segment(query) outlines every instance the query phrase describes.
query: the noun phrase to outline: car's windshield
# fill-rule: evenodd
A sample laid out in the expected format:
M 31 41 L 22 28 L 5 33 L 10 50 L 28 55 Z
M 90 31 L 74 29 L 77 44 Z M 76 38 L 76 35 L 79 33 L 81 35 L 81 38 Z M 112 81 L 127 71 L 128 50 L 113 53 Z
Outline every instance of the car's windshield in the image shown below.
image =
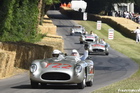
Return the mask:
M 67 60 L 76 61 L 76 57 L 74 56 L 66 56 L 64 60 Z

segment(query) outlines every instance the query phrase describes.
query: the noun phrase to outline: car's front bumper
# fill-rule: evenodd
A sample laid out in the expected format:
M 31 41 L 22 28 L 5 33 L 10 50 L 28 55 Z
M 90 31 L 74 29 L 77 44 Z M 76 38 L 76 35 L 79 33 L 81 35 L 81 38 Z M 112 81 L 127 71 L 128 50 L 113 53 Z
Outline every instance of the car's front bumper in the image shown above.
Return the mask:
M 40 83 L 67 83 L 65 84 L 69 83 L 73 84 L 74 83 L 78 83 L 82 82 L 82 81 L 84 78 L 84 74 L 82 73 L 77 74 L 72 72 L 62 71 L 61 72 L 57 71 L 48 71 L 50 72 L 46 72 L 38 73 L 39 72 L 34 73 L 30 73 L 30 79 L 33 81 Z

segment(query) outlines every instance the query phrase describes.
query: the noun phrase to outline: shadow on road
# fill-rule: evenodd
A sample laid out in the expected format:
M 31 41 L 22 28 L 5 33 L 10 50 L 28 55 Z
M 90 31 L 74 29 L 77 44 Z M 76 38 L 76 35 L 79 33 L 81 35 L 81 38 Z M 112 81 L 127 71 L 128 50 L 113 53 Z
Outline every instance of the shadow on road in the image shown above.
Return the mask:
M 78 89 L 76 83 L 75 85 L 73 84 L 50 84 L 43 86 L 39 85 L 38 88 L 35 89 Z M 19 89 L 34 89 L 30 87 L 32 86 L 28 85 L 18 85 L 20 86 L 15 86 L 10 88 Z

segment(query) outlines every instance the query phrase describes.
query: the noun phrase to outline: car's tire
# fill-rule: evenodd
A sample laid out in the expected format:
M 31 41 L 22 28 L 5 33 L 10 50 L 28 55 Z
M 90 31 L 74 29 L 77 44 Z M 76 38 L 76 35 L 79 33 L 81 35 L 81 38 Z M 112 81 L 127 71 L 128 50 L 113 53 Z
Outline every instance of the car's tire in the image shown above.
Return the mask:
M 31 80 L 30 83 L 31 83 L 31 87 L 34 88 L 38 88 L 38 82 L 35 82 Z
M 73 33 L 70 33 L 71 36 L 73 36 Z
M 86 84 L 85 82 L 85 78 L 82 82 L 77 84 L 77 85 L 79 89 L 84 89 Z
M 90 87 L 93 85 L 93 79 L 90 81 L 86 82 L 86 85 Z
M 83 44 L 83 41 L 80 41 L 80 44 Z
M 109 52 L 106 52 L 105 55 L 109 55 Z
M 85 77 L 86 77 L 84 73 L 84 77 L 84 78 L 82 82 L 77 84 L 77 85 L 79 89 L 84 89 L 86 85 L 86 78 Z
M 91 55 L 91 52 L 88 52 L 88 55 Z

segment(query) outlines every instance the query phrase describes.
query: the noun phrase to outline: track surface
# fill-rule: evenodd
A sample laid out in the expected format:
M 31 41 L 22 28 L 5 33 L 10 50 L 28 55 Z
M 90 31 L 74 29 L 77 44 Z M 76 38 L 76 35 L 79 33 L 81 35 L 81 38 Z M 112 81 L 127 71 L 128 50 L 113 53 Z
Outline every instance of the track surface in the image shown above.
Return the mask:
M 0 93 L 90 93 L 95 90 L 113 83 L 126 78 L 130 76 L 135 72 L 139 69 L 138 68 L 137 64 L 130 59 L 124 55 L 110 48 L 109 53 L 110 53 L 109 56 L 99 55 L 89 55 L 91 56 L 93 61 L 94 61 L 95 67 L 95 72 L 94 83 L 92 87 L 86 87 L 83 89 L 77 89 L 75 85 L 48 85 L 46 88 L 32 89 L 30 86 L 29 76 L 28 73 L 25 73 L 11 77 L 11 78 L 0 80 Z M 69 32 L 71 27 L 75 24 L 73 20 L 69 19 L 63 15 L 58 11 L 54 10 L 51 10 L 47 12 L 47 14 L 52 20 L 54 24 L 58 27 L 57 30 L 57 34 L 63 36 L 64 42 L 64 49 L 66 53 L 70 54 L 70 52 L 72 49 L 76 49 L 82 54 L 84 50 L 82 44 L 79 44 L 79 36 L 69 36 Z

